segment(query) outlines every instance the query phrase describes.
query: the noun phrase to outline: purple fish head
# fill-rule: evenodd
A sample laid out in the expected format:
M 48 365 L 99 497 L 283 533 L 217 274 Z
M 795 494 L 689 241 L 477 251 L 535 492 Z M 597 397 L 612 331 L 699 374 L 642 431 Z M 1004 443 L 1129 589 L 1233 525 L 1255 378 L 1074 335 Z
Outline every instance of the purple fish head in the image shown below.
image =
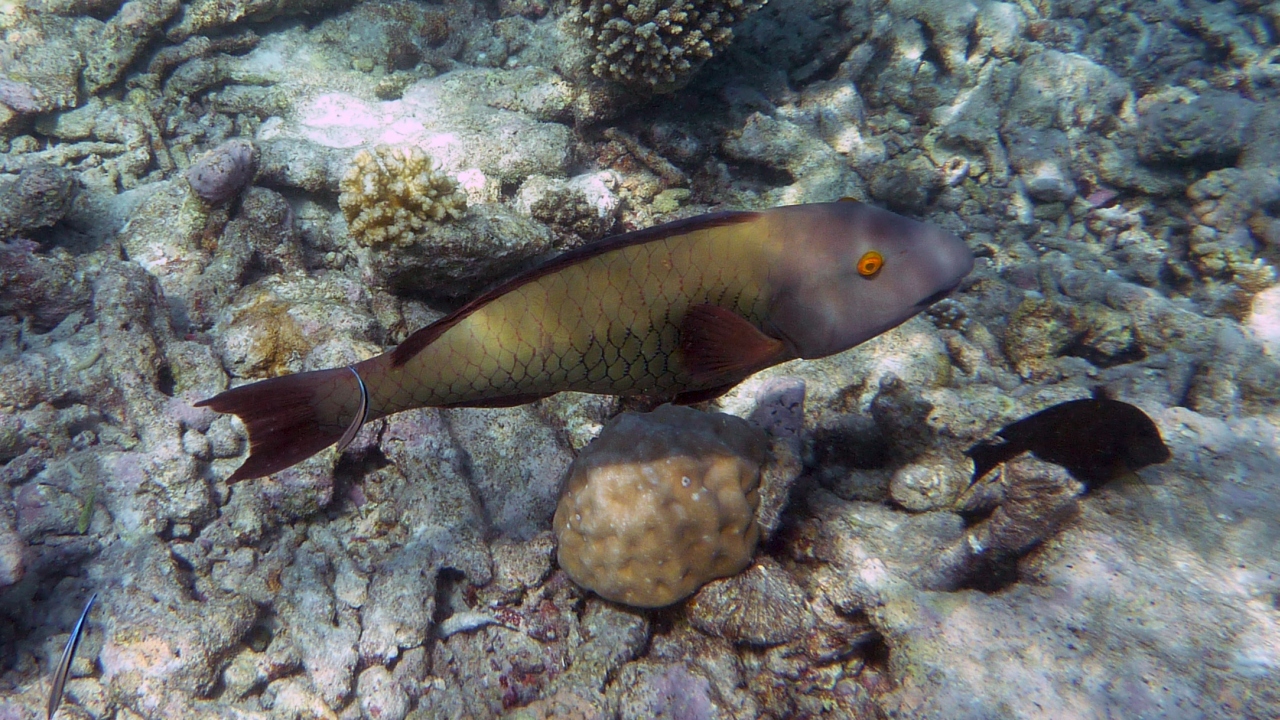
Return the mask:
M 769 232 L 781 239 L 782 255 L 770 272 L 770 328 L 798 357 L 815 358 L 841 352 L 901 324 L 953 291 L 973 268 L 973 255 L 961 238 L 939 228 L 855 201 L 778 208 Z

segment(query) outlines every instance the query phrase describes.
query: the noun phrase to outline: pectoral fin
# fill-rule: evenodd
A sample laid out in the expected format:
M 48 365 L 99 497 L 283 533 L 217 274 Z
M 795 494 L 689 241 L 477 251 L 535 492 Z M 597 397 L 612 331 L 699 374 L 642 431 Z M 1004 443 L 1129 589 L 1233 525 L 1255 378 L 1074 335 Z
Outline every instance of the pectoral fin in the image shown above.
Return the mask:
M 681 326 L 681 348 L 684 366 L 695 382 L 701 384 L 720 380 L 742 378 L 749 374 L 786 359 L 786 351 L 783 342 L 766 335 L 740 315 L 728 309 L 712 304 L 698 304 L 688 310 Z

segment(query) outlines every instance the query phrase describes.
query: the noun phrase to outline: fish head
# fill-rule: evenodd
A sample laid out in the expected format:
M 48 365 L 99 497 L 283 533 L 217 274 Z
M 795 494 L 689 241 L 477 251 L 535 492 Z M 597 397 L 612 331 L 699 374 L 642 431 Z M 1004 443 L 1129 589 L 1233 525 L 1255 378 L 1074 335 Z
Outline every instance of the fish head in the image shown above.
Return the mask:
M 1141 421 L 1130 424 L 1124 448 L 1124 460 L 1127 467 L 1133 471 L 1152 465 L 1160 464 L 1170 460 L 1172 456 L 1168 447 L 1164 442 L 1158 428 L 1150 418 L 1143 413 Z
M 973 267 L 973 255 L 961 239 L 947 231 L 857 201 L 779 207 L 772 213 L 770 234 L 779 239 L 779 258 L 769 270 L 770 301 L 769 318 L 770 330 L 783 340 L 794 355 L 813 359 L 841 352 L 901 324 L 954 290 Z

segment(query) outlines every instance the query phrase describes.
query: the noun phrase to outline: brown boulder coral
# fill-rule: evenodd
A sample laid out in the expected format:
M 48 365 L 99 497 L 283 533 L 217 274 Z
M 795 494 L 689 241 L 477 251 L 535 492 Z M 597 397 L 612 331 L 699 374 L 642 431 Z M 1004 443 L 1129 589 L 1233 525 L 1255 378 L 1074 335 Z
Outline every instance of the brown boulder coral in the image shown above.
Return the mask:
M 360 244 L 373 247 L 390 244 L 405 246 L 412 244 L 431 224 L 462 217 L 466 208 L 466 198 L 455 181 L 437 170 L 434 160 L 419 148 L 378 145 L 373 151 L 363 150 L 356 154 L 352 165 L 341 178 L 339 202 L 352 235 Z
M 575 461 L 554 518 L 559 564 L 576 582 L 610 600 L 640 607 L 664 607 L 689 595 L 706 582 L 738 573 L 751 562 L 760 533 L 754 515 L 759 502 L 757 489 L 768 443 L 763 433 L 746 422 L 730 415 L 705 413 L 665 404 L 650 414 L 626 413 L 614 419 Z

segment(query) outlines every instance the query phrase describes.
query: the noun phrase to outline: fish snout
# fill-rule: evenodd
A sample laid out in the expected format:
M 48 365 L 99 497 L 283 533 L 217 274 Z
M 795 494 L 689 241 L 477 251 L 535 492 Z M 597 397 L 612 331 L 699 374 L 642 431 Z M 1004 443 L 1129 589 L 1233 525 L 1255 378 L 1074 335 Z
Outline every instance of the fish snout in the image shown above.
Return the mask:
M 916 310 L 922 310 L 944 298 L 957 289 L 964 279 L 974 268 L 974 256 L 965 242 L 955 234 L 936 228 L 930 228 L 932 236 L 926 246 L 930 248 L 928 261 L 931 271 L 931 281 L 925 290 L 933 290 L 915 304 Z

